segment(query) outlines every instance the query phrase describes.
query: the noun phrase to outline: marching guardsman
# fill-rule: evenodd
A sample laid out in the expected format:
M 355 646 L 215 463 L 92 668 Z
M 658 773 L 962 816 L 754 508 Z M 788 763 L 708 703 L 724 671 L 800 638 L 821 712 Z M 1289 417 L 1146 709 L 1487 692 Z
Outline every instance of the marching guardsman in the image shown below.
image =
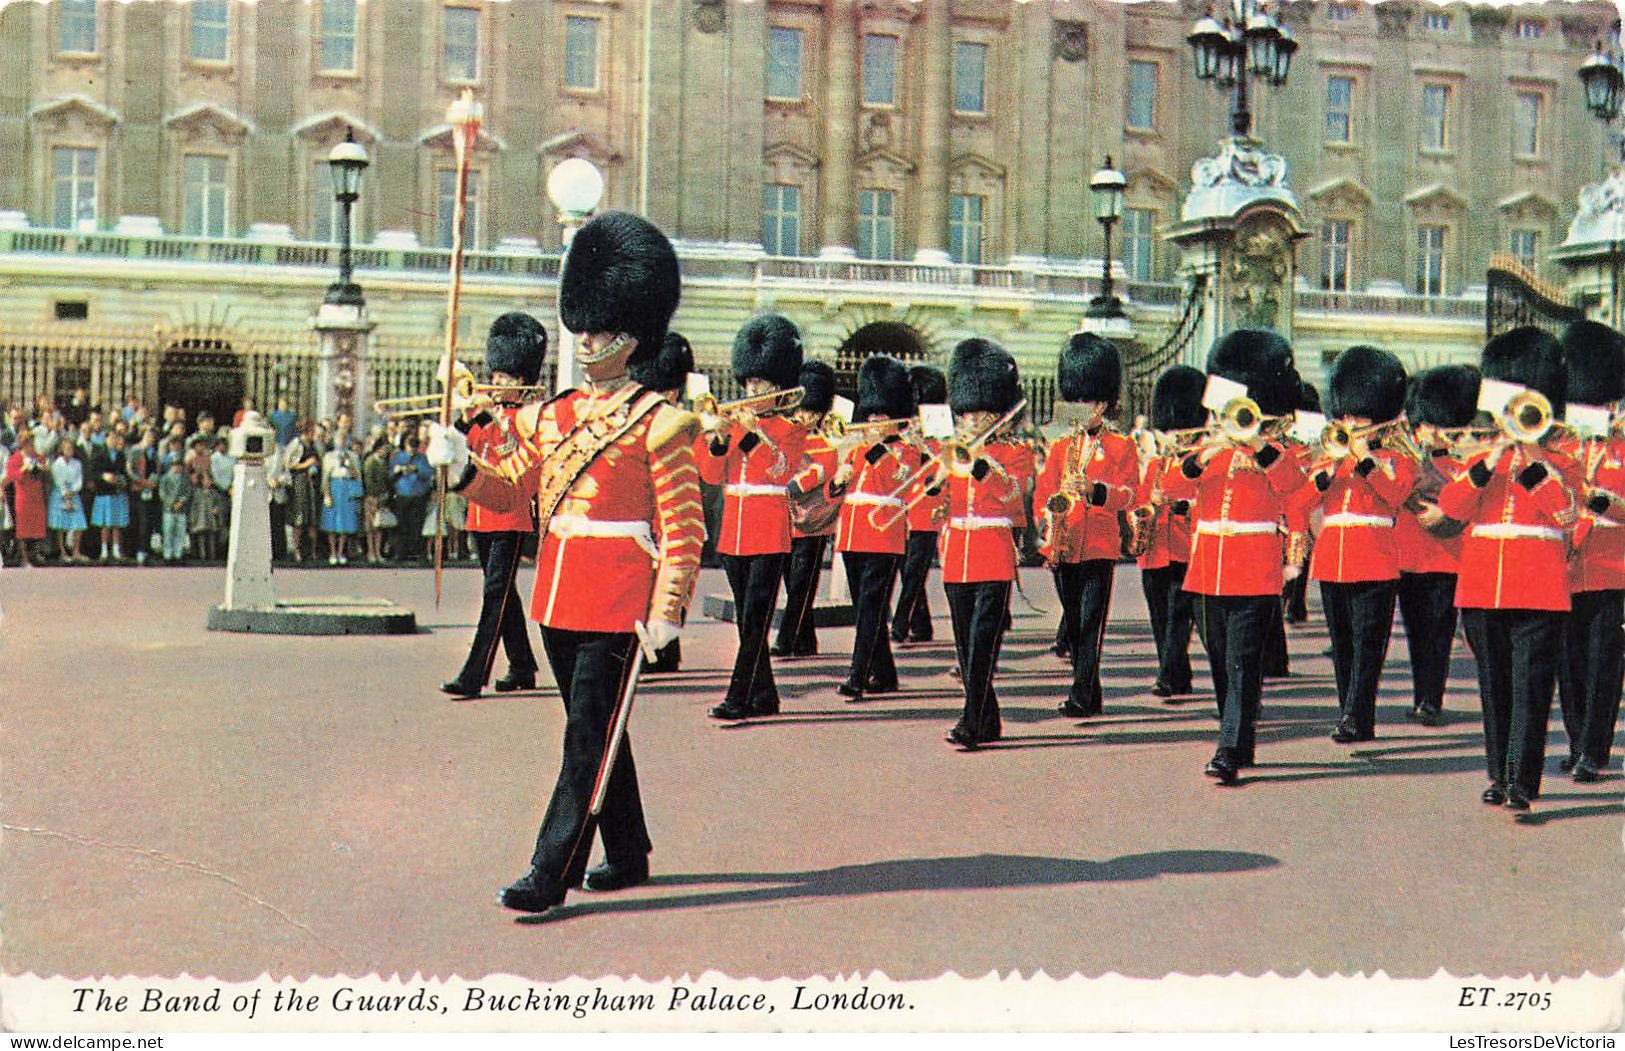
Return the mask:
M 1254 765 L 1255 733 L 1262 688 L 1261 653 L 1273 611 L 1279 611 L 1283 577 L 1284 549 L 1279 527 L 1285 500 L 1303 484 L 1304 474 L 1296 459 L 1272 438 L 1264 416 L 1282 418 L 1294 411 L 1300 388 L 1289 344 L 1272 330 L 1242 329 L 1223 336 L 1209 352 L 1208 374 L 1244 386 L 1248 394 L 1225 405 L 1216 424 L 1219 437 L 1183 458 L 1180 470 L 1197 484 L 1191 556 L 1184 588 L 1197 597 L 1196 622 L 1210 660 L 1222 717 L 1219 744 L 1204 773 L 1224 784 L 1234 784 L 1241 769 Z
M 901 438 L 900 430 L 915 414 L 914 393 L 906 366 L 888 355 L 872 355 L 860 366 L 854 424 L 898 422 L 898 428 L 876 428 L 890 433 L 853 448 L 833 478 L 836 486 L 844 495 L 836 536 L 836 550 L 842 554 L 857 619 L 849 677 L 836 689 L 851 702 L 861 701 L 865 695 L 896 692 L 898 676 L 887 632 L 887 613 L 896 576 L 906 548 L 907 520 L 904 483 L 922 462 L 917 450 Z
M 1569 741 L 1567 766 L 1576 782 L 1594 782 L 1608 766 L 1625 674 L 1625 508 L 1625 440 L 1618 431 L 1620 399 L 1625 398 L 1625 337 L 1598 322 L 1580 321 L 1569 325 L 1561 340 L 1567 368 L 1567 418 L 1577 421 L 1585 406 L 1596 419 L 1598 433 L 1580 442 L 1577 451 L 1585 484 L 1583 510 L 1576 528 L 1570 563 L 1571 610 L 1563 623 L 1563 665 L 1558 679 L 1563 718 Z
M 936 494 L 926 493 L 918 500 L 911 500 L 908 515 L 908 536 L 902 568 L 896 609 L 892 617 L 891 638 L 894 643 L 930 642 L 934 635 L 926 588 L 928 573 L 937 553 L 939 522 L 945 511 L 945 497 L 940 490 Z M 947 380 L 941 370 L 929 365 L 914 365 L 908 370 L 917 405 L 945 404 L 947 400 Z M 927 456 L 940 452 L 940 441 L 924 438 L 924 451 Z
M 768 635 L 791 542 L 787 485 L 801 464 L 806 431 L 790 418 L 791 403 L 780 413 L 767 396 L 797 386 L 803 362 L 802 341 L 797 327 L 784 316 L 769 314 L 750 319 L 736 335 L 732 355 L 733 376 L 764 411 L 742 408 L 708 421 L 711 438 L 699 457 L 702 480 L 723 487 L 723 515 L 717 547 L 732 593 L 739 644 L 726 697 L 708 713 L 713 719 L 734 720 L 778 714 L 780 701 L 770 662 Z
M 666 236 L 641 217 L 614 211 L 601 213 L 577 231 L 560 280 L 560 316 L 563 326 L 580 335 L 577 356 L 588 382 L 545 403 L 528 406 L 515 417 L 518 448 L 499 462 L 469 458 L 460 434 L 433 426 L 430 461 L 448 468 L 471 502 L 509 512 L 536 498 L 541 539 L 531 612 L 542 624 L 542 641 L 566 711 L 563 762 L 527 874 L 500 892 L 503 906 L 538 913 L 563 903 L 569 889 L 616 890 L 646 881 L 650 846 L 629 739 L 610 751 L 611 733 L 622 706 L 629 703 L 638 646 L 652 653 L 675 638 L 699 567 L 704 528 L 693 448 L 696 418 L 628 379 L 628 366 L 657 352 L 679 298 L 680 276 L 676 256 Z M 595 828 L 603 840 L 606 862 L 586 871 Z M 599 781 L 604 791 L 600 815 L 590 813 Z
M 1330 737 L 1337 743 L 1361 742 L 1375 738 L 1376 698 L 1391 633 L 1399 571 L 1394 519 L 1411 493 L 1416 476 L 1415 463 L 1380 444 L 1383 430 L 1392 430 L 1405 402 L 1408 375 L 1392 353 L 1369 346 L 1353 346 L 1338 356 L 1329 373 L 1329 406 L 1331 418 L 1310 478 L 1321 495 L 1322 525 L 1311 565 L 1311 577 L 1319 582 L 1330 641 L 1341 716 Z
M 1422 458 L 1413 490 L 1396 519 L 1399 576 L 1397 602 L 1406 637 L 1413 682 L 1413 706 L 1408 716 L 1428 726 L 1443 726 L 1442 706 L 1458 619 L 1455 600 L 1463 524 L 1442 514 L 1437 504 L 1438 493 L 1466 468 L 1452 453 L 1451 434 L 1472 424 L 1481 377 L 1475 365 L 1445 365 L 1427 369 L 1411 379 L 1404 411 Z
M 1193 624 L 1193 599 L 1183 588 L 1190 552 L 1190 509 L 1197 488 L 1181 469 L 1180 445 L 1189 446 L 1205 426 L 1207 418 L 1201 400 L 1207 377 L 1191 366 L 1175 365 L 1164 370 L 1153 387 L 1151 414 L 1152 426 L 1163 451 L 1146 462 L 1136 503 L 1151 510 L 1150 541 L 1138 562 L 1158 659 L 1158 673 L 1151 692 L 1163 699 L 1191 693 L 1192 687 L 1189 645 Z
M 801 468 L 790 483 L 792 513 L 790 550 L 785 573 L 786 603 L 771 656 L 783 658 L 817 655 L 818 650 L 814 612 L 823 559 L 834 531 L 839 504 L 828 492 L 840 459 L 822 429 L 834 399 L 835 381 L 832 366 L 820 360 L 804 361 L 798 381 L 805 392 L 792 418 L 806 433 Z
M 691 345 L 684 336 L 674 331 L 668 331 L 656 355 L 629 364 L 628 373 L 632 381 L 664 397 L 669 405 L 679 406 L 687 376 L 694 371 L 694 359 Z M 679 639 L 674 639 L 660 650 L 655 658 L 644 665 L 643 674 L 648 675 L 672 673 L 681 669 L 681 645 Z
M 1057 581 L 1063 612 L 1072 632 L 1067 646 L 1073 666 L 1073 684 L 1058 710 L 1069 716 L 1080 718 L 1102 714 L 1100 660 L 1116 562 L 1123 544 L 1117 513 L 1133 507 L 1139 480 L 1138 450 L 1132 441 L 1112 429 L 1107 419 L 1116 409 L 1121 387 L 1121 361 L 1116 345 L 1092 333 L 1072 334 L 1058 359 L 1058 397 L 1075 414 L 1076 428 L 1050 445 L 1034 489 L 1034 513 L 1042 516 L 1040 555 L 1058 571 Z
M 526 619 L 514 586 L 525 541 L 536 534 L 532 510 L 528 501 L 500 513 L 473 502 L 468 507 L 466 529 L 472 534 L 483 575 L 481 606 L 473 642 L 458 676 L 440 685 L 442 691 L 460 700 L 478 697 L 490 677 L 499 642 L 507 653 L 508 673 L 493 685 L 498 694 L 535 688 L 537 664 L 528 636 Z M 492 387 L 514 389 L 510 395 L 497 390 L 490 399 L 478 398 L 455 423 L 466 436 L 470 453 L 488 462 L 499 462 L 514 452 L 520 439 L 513 422 L 542 371 L 547 345 L 546 329 L 534 317 L 521 311 L 498 316 L 489 329 L 486 346 L 486 365 Z
M 1002 724 L 993 680 L 1018 556 L 1010 532 L 1034 466 L 1032 449 L 1006 438 L 996 425 L 1024 401 L 1014 357 L 992 341 L 972 337 L 957 345 L 949 363 L 948 402 L 956 418 L 956 443 L 965 454 L 947 456 L 931 478 L 938 481 L 946 468 L 947 517 L 939 534 L 940 555 L 965 703 L 964 713 L 947 734 L 947 741 L 969 751 L 1001 737 Z
M 1528 325 L 1491 338 L 1480 359 L 1482 377 L 1523 387 L 1497 414 L 1506 437 L 1468 463 L 1464 475 L 1442 488 L 1437 503 L 1444 515 L 1469 523 L 1462 542 L 1456 599 L 1467 639 L 1478 665 L 1489 785 L 1480 796 L 1484 803 L 1523 812 L 1539 794 L 1552 695 L 1561 654 L 1562 620 L 1570 608 L 1567 555 L 1569 536 L 1579 512 L 1583 483 L 1575 461 L 1553 448 L 1550 423 L 1565 405 L 1566 379 L 1562 351 L 1554 337 Z

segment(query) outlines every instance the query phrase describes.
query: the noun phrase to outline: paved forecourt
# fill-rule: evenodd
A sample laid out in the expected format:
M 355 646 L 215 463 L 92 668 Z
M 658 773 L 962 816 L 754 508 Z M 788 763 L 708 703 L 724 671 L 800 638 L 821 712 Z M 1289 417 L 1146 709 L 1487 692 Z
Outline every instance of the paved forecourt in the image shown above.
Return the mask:
M 1382 691 L 1378 740 L 1350 748 L 1329 741 L 1336 704 L 1321 622 L 1291 634 L 1294 677 L 1267 686 L 1257 766 L 1238 788 L 1220 788 L 1200 774 L 1216 738 L 1210 693 L 1165 705 L 1147 693 L 1155 668 L 1136 570 L 1120 568 L 1106 643 L 1106 715 L 1082 723 L 1057 715 L 1065 671 L 1048 650 L 1057 605 L 1045 573 L 1026 572 L 1026 591 L 1046 613 L 1017 608 L 998 679 L 1007 739 L 979 753 L 959 753 L 942 740 L 960 705 L 941 587 L 932 586 L 937 642 L 900 649 L 903 692 L 850 705 L 837 696 L 852 629 L 822 632 L 823 656 L 776 664 L 784 700 L 781 717 L 726 727 L 704 716 L 723 694 L 734 626 L 696 618 L 684 639 L 684 671 L 645 682 L 631 731 L 656 850 L 651 884 L 614 895 L 577 894 L 554 920 L 526 924 L 494 903 L 497 889 L 523 872 L 559 759 L 562 713 L 551 689 L 454 704 L 435 689 L 463 660 L 478 602 L 479 573 L 452 569 L 439 611 L 427 571 L 279 570 L 282 597 L 352 593 L 386 597 L 415 610 L 423 633 L 401 637 L 299 638 L 208 633 L 203 624 L 223 585 L 219 569 L 41 569 L 0 574 L 4 799 L 2 964 L 8 973 L 254 976 L 515 974 L 539 981 L 608 974 L 801 976 L 879 970 L 897 979 L 1013 971 L 1063 974 L 1346 973 L 1608 974 L 1620 969 L 1620 777 L 1581 787 L 1554 773 L 1563 745 L 1556 712 L 1545 794 L 1526 821 L 1481 805 L 1483 748 L 1470 657 L 1459 643 L 1445 727 L 1410 724 L 1406 648 L 1397 631 Z M 706 571 L 701 591 L 725 591 L 720 572 Z

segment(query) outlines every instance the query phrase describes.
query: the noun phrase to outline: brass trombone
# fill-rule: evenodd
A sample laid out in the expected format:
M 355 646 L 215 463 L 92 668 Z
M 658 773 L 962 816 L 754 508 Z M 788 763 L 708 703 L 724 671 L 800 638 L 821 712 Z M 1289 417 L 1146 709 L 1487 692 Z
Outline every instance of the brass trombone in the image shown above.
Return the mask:
M 886 497 L 887 501 L 898 500 L 922 479 L 941 470 L 949 459 L 962 468 L 974 463 L 982 448 L 992 440 L 1026 409 L 1027 402 L 1024 397 L 1016 406 L 968 440 L 950 439 L 943 442 L 941 450 L 927 459 L 898 484 Z M 920 492 L 899 507 L 885 504 L 875 506 L 870 509 L 868 518 L 870 526 L 883 531 L 889 529 L 908 514 L 911 509 L 927 496 L 931 486 L 923 486 Z M 883 521 L 876 516 L 882 512 L 892 512 Z
M 402 419 L 439 414 L 443 401 L 443 394 L 423 394 L 376 400 L 373 404 L 373 412 L 391 419 Z M 548 388 L 541 385 L 517 385 L 458 383 L 453 389 L 452 398 L 453 410 L 460 411 L 467 407 L 479 396 L 509 395 L 525 399 L 548 392 Z
M 804 387 L 798 386 L 744 397 L 726 402 L 720 402 L 710 393 L 702 394 L 693 400 L 692 409 L 698 415 L 720 421 L 725 420 L 732 422 L 747 412 L 759 416 L 789 412 L 798 407 L 804 394 Z

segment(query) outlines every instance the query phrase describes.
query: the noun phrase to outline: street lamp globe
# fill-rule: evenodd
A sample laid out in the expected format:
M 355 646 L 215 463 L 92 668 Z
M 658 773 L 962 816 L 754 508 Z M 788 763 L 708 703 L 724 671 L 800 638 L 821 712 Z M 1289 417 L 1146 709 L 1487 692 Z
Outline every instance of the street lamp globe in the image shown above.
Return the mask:
M 590 162 L 581 158 L 569 158 L 556 165 L 549 174 L 547 185 L 548 196 L 564 219 L 580 220 L 592 214 L 600 202 L 604 188 L 603 174 Z
M 1218 21 L 1209 15 L 1197 20 L 1187 38 L 1192 49 L 1196 76 L 1202 80 L 1210 80 L 1218 75 L 1221 59 L 1229 47 L 1229 37 Z
M 1277 46 L 1281 38 L 1280 27 L 1267 13 L 1259 11 L 1252 14 L 1247 20 L 1244 33 L 1250 72 L 1257 77 L 1273 77 L 1276 69 L 1277 55 Z
M 335 146 L 328 156 L 335 197 L 340 203 L 351 204 L 358 199 L 364 170 L 369 166 L 369 159 L 363 147 L 354 141 L 352 132 L 347 131 L 346 139 Z
M 1611 57 L 1602 51 L 1600 44 L 1598 50 L 1592 54 L 1582 66 L 1578 73 L 1583 85 L 1588 109 L 1605 122 L 1612 122 L 1620 112 L 1622 87 L 1625 87 L 1625 75 Z
M 1126 176 L 1113 166 L 1112 158 L 1108 154 L 1104 166 L 1093 174 L 1090 181 L 1090 187 L 1093 199 L 1095 218 L 1102 223 L 1113 223 L 1121 217 L 1122 205 L 1126 184 Z
M 1279 38 L 1275 46 L 1275 60 L 1274 67 L 1269 76 L 1272 85 L 1277 87 L 1284 86 L 1289 75 L 1291 60 L 1299 45 L 1289 28 L 1284 25 L 1278 25 Z

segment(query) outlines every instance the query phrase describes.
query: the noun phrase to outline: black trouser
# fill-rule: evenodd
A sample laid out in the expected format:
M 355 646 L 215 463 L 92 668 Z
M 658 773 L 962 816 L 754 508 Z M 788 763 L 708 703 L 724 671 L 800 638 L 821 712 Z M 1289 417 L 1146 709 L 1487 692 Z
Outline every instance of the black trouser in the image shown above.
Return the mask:
M 282 561 L 288 558 L 288 550 L 286 530 L 287 516 L 287 505 L 274 499 L 270 503 L 269 521 L 270 525 L 271 555 L 273 561 Z M 139 539 L 144 551 L 148 542 L 148 535 L 151 531 L 147 522 L 140 522 Z M 370 523 L 362 522 L 361 526 L 363 533 Z M 158 505 L 155 501 L 152 506 L 155 510 Z
M 908 535 L 901 571 L 897 605 L 892 617 L 891 636 L 894 641 L 901 642 L 910 635 L 916 641 L 930 641 L 934 635 L 926 588 L 928 574 L 937 552 L 938 534 L 934 531 L 911 531 Z
M 1094 559 L 1076 563 L 1061 563 L 1056 568 L 1063 618 L 1070 624 L 1071 634 L 1066 643 L 1071 655 L 1073 679 L 1066 704 L 1086 715 L 1100 714 L 1103 706 L 1100 675 L 1101 647 L 1109 608 L 1115 563 L 1109 559 Z
M 1051 574 L 1058 600 L 1062 606 L 1055 639 L 1055 649 L 1064 655 L 1070 656 L 1069 645 L 1074 629 L 1075 611 L 1066 604 L 1063 594 L 1059 566 L 1051 566 Z
M 1254 763 L 1256 724 L 1259 712 L 1262 686 L 1262 650 L 1272 611 L 1279 616 L 1280 602 L 1278 594 L 1250 596 L 1195 596 L 1197 628 L 1210 659 L 1221 720 L 1218 750 L 1240 766 Z
M 139 493 L 133 491 L 130 495 L 130 523 L 126 536 L 132 549 L 129 553 L 131 557 L 152 554 L 151 539 L 153 534 L 161 528 L 161 515 L 160 504 L 157 499 L 144 500 Z M 276 526 L 276 503 L 272 500 L 272 530 L 271 534 L 273 559 L 277 557 L 276 552 L 278 543 L 279 531 Z
M 1499 785 L 1521 785 L 1532 799 L 1539 793 L 1549 716 L 1560 653 L 1563 614 L 1554 611 L 1461 609 L 1461 621 L 1478 665 L 1488 776 Z
M 1190 693 L 1192 684 L 1192 673 L 1189 655 L 1189 645 L 1193 622 L 1193 596 L 1181 587 L 1188 568 L 1186 563 L 1171 563 L 1165 567 L 1142 570 L 1142 587 L 1146 601 L 1158 658 L 1157 682 L 1176 694 Z
M 624 737 L 609 780 L 601 813 L 596 819 L 589 814 L 592 793 L 600 771 L 637 642 L 633 633 L 576 632 L 542 627 L 543 646 L 562 697 L 566 715 L 562 762 L 555 788 L 538 834 L 532 865 L 542 878 L 562 888 L 578 887 L 584 876 L 595 828 L 602 837 L 607 860 L 619 866 L 640 861 L 652 848 L 644 818 L 629 736 Z
M 1454 601 L 1457 578 L 1455 574 L 1442 572 L 1414 573 L 1400 572 L 1397 593 L 1398 607 L 1405 630 L 1413 680 L 1413 705 L 1418 711 L 1436 712 L 1441 711 L 1450 668 L 1450 659 L 1458 617 Z
M 780 552 L 745 556 L 722 554 L 721 558 L 733 597 L 735 620 L 739 643 L 724 706 L 757 714 L 772 714 L 778 711 L 779 699 L 772 671 L 767 641 L 786 556 Z
M 785 587 L 786 603 L 775 643 L 775 649 L 798 656 L 814 655 L 818 651 L 814 612 L 824 553 L 829 536 L 793 537 L 785 571 Z
M 1012 584 L 1008 581 L 945 584 L 965 700 L 964 712 L 958 727 L 979 741 L 992 741 L 1001 737 L 1002 725 L 993 679 Z
M 1564 618 L 1562 630 L 1563 660 L 1559 683 L 1563 719 L 1568 737 L 1570 755 L 1600 770 L 1608 766 L 1625 677 L 1625 590 L 1600 590 L 1573 593 L 1571 612 Z
M 1332 657 L 1340 707 L 1340 724 L 1361 739 L 1374 736 L 1377 693 L 1392 629 L 1397 580 L 1342 583 L 1321 581 L 1323 607 L 1332 646 Z
M 520 552 L 526 533 L 518 531 L 477 532 L 472 533 L 484 578 L 481 607 L 473 643 L 457 680 L 465 684 L 483 686 L 491 674 L 499 641 L 505 649 L 510 673 L 535 673 L 536 662 L 527 633 L 526 618 L 514 585 L 520 561 Z
M 848 682 L 861 691 L 868 689 L 871 681 L 882 686 L 893 686 L 897 681 L 897 672 L 887 632 L 888 609 L 901 555 L 849 551 L 843 554 L 851 597 L 856 612 L 856 626 L 851 666 Z
M 1306 600 L 1309 575 L 1307 558 L 1301 572 L 1291 580 L 1285 582 L 1282 596 L 1285 607 L 1285 620 L 1291 623 L 1302 623 L 1307 621 L 1308 615 Z
M 396 548 L 394 554 L 397 561 L 421 558 L 424 552 L 422 531 L 428 508 L 429 495 L 409 496 L 397 493 L 394 503 L 398 524 L 395 535 Z
M 1263 676 L 1270 678 L 1283 678 L 1290 675 L 1290 670 L 1284 617 L 1283 602 L 1278 596 L 1267 622 L 1263 643 L 1262 654 Z

